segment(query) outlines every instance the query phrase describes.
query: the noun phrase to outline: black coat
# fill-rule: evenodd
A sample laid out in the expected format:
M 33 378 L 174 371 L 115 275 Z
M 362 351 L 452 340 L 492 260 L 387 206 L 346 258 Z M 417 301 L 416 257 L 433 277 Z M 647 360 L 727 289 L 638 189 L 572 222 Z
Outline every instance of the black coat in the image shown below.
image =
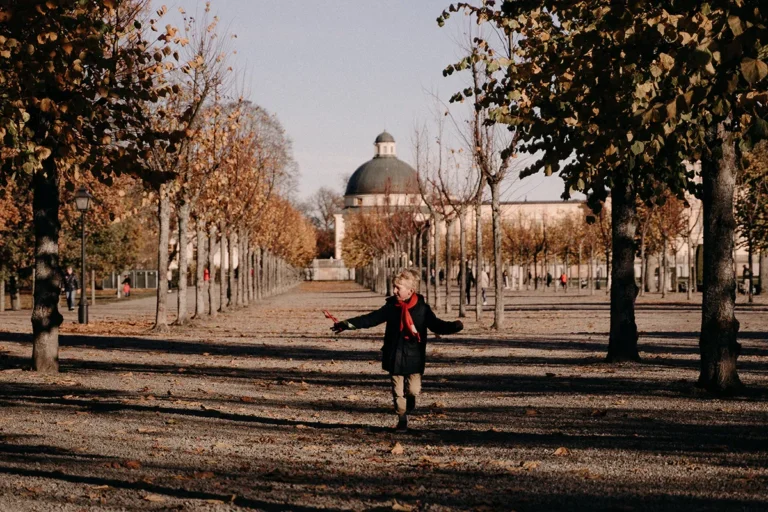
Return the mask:
M 444 321 L 438 318 L 421 295 L 417 295 L 417 304 L 409 311 L 414 324 L 418 331 L 421 341 L 417 342 L 406 338 L 400 330 L 400 318 L 401 310 L 396 306 L 397 298 L 393 296 L 387 299 L 385 305 L 376 311 L 346 320 L 357 329 L 370 328 L 386 322 L 384 342 L 382 349 L 382 368 L 394 375 L 408 375 L 416 373 L 423 373 L 425 368 L 427 337 L 427 329 L 437 334 L 453 334 L 462 330 L 456 322 Z
M 79 288 L 79 283 L 76 275 L 74 273 L 70 274 L 64 274 L 63 280 L 63 284 L 64 290 L 68 292 L 75 291 Z

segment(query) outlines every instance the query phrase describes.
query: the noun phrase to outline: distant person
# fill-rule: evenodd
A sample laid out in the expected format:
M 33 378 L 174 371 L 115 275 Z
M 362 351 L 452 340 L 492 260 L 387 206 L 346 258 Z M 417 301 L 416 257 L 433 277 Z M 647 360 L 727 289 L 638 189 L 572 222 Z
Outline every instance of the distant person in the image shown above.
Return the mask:
M 393 295 L 387 298 L 384 306 L 370 313 L 334 323 L 332 329 L 336 334 L 346 330 L 371 328 L 386 322 L 386 327 L 382 352 L 382 368 L 390 374 L 394 407 L 399 420 L 395 429 L 399 432 L 406 432 L 408 427 L 408 414 L 416 407 L 416 398 L 420 394 L 422 378 L 425 367 L 428 329 L 434 333 L 446 335 L 460 332 L 464 328 L 461 321 L 445 321 L 438 318 L 422 296 L 415 291 L 419 285 L 418 272 L 408 269 L 397 274 L 393 280 Z
M 504 269 L 502 275 L 505 289 L 509 289 L 509 278 L 508 273 L 506 269 Z
M 436 273 L 434 268 L 431 269 L 430 283 L 431 285 L 435 285 Z
M 203 278 L 204 284 L 209 282 L 210 280 L 210 273 L 208 268 L 206 267 L 204 270 Z
M 445 274 L 444 269 L 441 268 L 438 275 L 440 286 L 444 282 L 445 276 Z
M 486 290 L 490 285 L 490 280 L 487 270 L 483 269 L 480 276 L 480 284 L 482 296 L 483 305 L 487 305 L 487 301 Z
M 131 282 L 130 277 L 126 277 L 122 283 L 123 289 L 123 295 L 124 297 L 128 297 L 130 296 L 131 288 Z
M 546 277 L 546 286 L 549 287 L 551 285 L 553 278 L 551 274 L 552 273 L 547 272 Z
M 747 265 L 744 265 L 742 273 L 742 290 L 744 294 L 748 294 L 751 286 L 751 273 Z
M 565 272 L 564 271 L 561 275 L 559 280 L 560 282 L 561 287 L 565 290 L 567 290 L 567 284 L 568 280 L 567 276 Z
M 68 310 L 73 311 L 78 288 L 79 288 L 79 282 L 76 275 L 73 271 L 73 269 L 70 265 L 66 270 L 63 281 L 63 286 L 66 296 Z
M 471 301 L 471 290 L 475 283 L 475 278 L 470 265 L 468 263 L 466 267 L 467 278 L 465 284 L 466 305 L 470 305 Z
M 171 269 L 168 269 L 167 272 L 168 294 L 172 292 L 172 280 L 173 274 Z

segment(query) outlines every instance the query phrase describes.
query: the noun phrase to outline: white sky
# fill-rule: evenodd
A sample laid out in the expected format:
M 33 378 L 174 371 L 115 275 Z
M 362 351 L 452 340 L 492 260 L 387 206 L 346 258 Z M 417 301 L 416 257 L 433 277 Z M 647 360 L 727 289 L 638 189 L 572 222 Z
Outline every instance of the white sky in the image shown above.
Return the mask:
M 220 16 L 222 27 L 237 35 L 233 64 L 236 69 L 245 71 L 252 101 L 277 115 L 294 144 L 294 155 L 300 169 L 298 196 L 305 198 L 324 185 L 343 192 L 342 180 L 373 155 L 373 140 L 384 128 L 394 136 L 398 144 L 398 156 L 413 165 L 412 134 L 416 125 L 432 119 L 433 91 L 445 100 L 462 87 L 467 77 L 444 79 L 441 72 L 445 66 L 458 60 L 458 44 L 466 18 L 455 15 L 443 29 L 437 26 L 436 19 L 450 1 L 444 0 L 213 0 L 212 11 Z M 545 178 L 541 175 L 529 178 L 509 188 L 506 200 L 530 200 L 559 199 L 563 182 L 557 177 Z M 205 2 L 195 0 L 167 0 L 168 8 L 182 7 L 190 14 L 201 10 Z

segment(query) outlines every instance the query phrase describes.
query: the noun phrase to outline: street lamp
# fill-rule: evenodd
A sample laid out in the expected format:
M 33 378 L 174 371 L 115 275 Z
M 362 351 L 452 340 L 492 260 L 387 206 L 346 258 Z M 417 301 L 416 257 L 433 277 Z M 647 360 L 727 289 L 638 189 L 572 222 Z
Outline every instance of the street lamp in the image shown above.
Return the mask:
M 80 187 L 75 195 L 76 208 L 81 212 L 81 257 L 82 269 L 81 292 L 78 313 L 78 322 L 81 324 L 88 324 L 88 305 L 85 291 L 86 289 L 86 269 L 85 246 L 85 213 L 89 210 L 91 201 L 93 197 L 85 187 Z

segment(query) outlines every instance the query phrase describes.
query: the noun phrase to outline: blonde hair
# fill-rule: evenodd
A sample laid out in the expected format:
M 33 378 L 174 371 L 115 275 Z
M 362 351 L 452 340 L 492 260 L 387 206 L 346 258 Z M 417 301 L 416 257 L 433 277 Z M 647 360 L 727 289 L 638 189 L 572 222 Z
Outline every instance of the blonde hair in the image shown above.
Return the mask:
M 393 279 L 393 284 L 399 286 L 404 286 L 409 288 L 415 291 L 418 287 L 420 281 L 420 277 L 417 271 L 410 269 L 404 269 L 396 275 Z

